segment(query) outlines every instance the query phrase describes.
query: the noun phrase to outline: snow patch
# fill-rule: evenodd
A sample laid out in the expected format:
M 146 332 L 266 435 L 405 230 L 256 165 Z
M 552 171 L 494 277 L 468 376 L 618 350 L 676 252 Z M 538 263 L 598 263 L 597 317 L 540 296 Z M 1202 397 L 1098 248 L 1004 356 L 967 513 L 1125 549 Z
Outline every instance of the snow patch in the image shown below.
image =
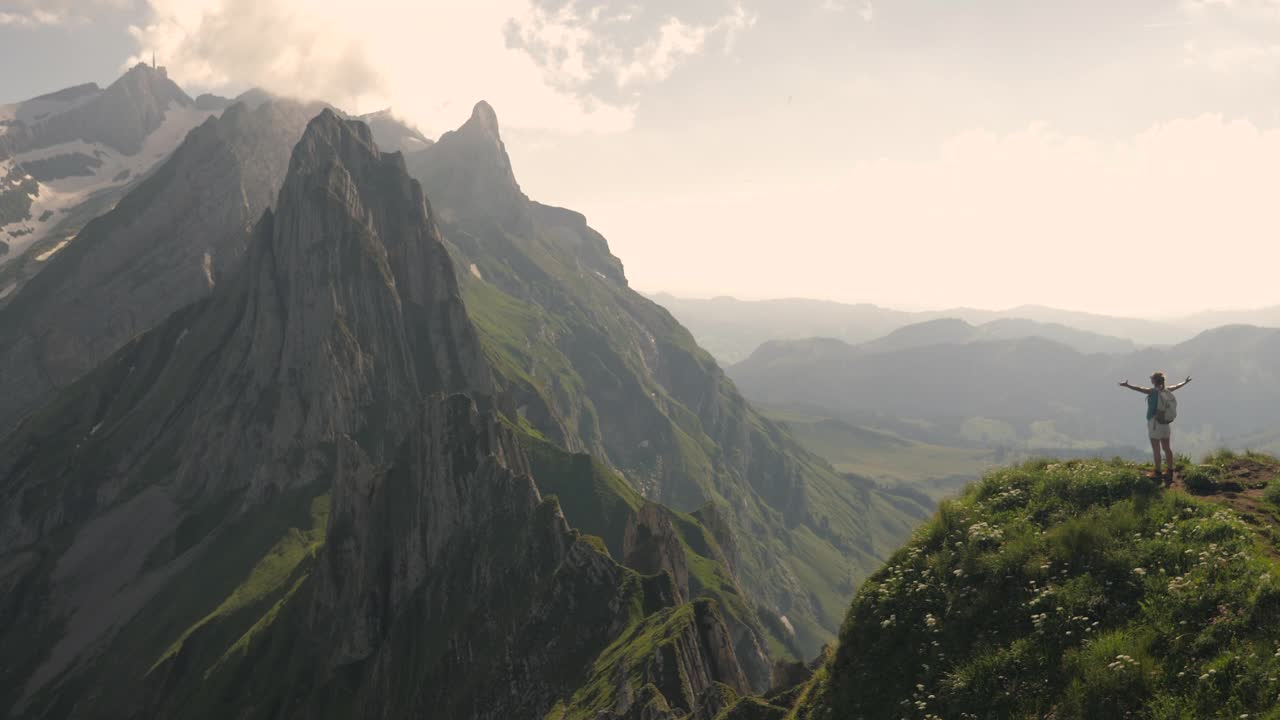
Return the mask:
M 61 241 L 51 248 L 35 256 L 35 260 L 38 262 L 44 262 L 50 258 L 53 255 L 62 249 L 69 243 L 69 239 Z
M 210 290 L 215 287 L 215 281 L 213 276 L 212 259 L 211 254 L 206 251 L 203 256 L 202 267 Z
M 784 626 L 788 633 L 795 637 L 796 634 L 795 630 L 789 619 L 785 615 L 781 615 L 779 619 Z
M 37 184 L 37 192 L 30 210 L 31 219 L 0 226 L 0 236 L 10 236 L 11 253 L 0 259 L 0 266 L 20 255 L 29 247 L 47 237 L 61 215 L 99 193 L 120 187 L 146 174 L 172 153 L 190 131 L 215 113 L 211 111 L 171 105 L 161 125 L 147 137 L 140 153 L 132 156 L 121 155 L 108 147 L 78 140 L 30 151 L 0 164 L 0 176 L 6 175 L 13 165 L 65 154 L 77 153 L 99 158 L 103 163 L 89 176 L 74 176 Z M 38 220 L 50 212 L 48 222 Z
M 75 108 L 88 102 L 101 94 L 101 90 L 85 93 L 69 100 L 62 100 L 49 98 L 28 100 L 23 102 L 0 106 L 0 121 L 18 121 L 28 125 Z M 9 127 L 0 127 L 0 134 L 7 132 Z
M 484 279 L 478 267 L 475 263 L 471 263 L 469 269 L 471 274 L 477 278 L 483 281 Z

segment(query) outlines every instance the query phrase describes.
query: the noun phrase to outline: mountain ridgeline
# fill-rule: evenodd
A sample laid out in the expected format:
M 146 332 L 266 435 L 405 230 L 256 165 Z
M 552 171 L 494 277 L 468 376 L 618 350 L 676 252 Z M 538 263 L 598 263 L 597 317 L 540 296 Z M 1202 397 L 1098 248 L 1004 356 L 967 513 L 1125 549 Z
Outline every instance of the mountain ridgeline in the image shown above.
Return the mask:
M 140 333 L 153 328 L 173 312 L 207 295 L 217 282 L 229 276 L 242 257 L 254 224 L 275 200 L 288 167 L 291 150 L 321 106 L 277 99 L 251 109 L 239 103 L 194 129 L 166 161 L 110 211 L 88 223 L 73 242 L 49 259 L 43 268 L 0 312 L 0 433 L 48 400 L 57 389 L 67 387 Z
M 784 429 L 756 414 L 716 364 L 667 311 L 629 288 L 620 262 L 579 213 L 530 201 L 516 182 L 492 108 L 481 102 L 462 128 L 442 135 L 434 145 L 406 157 L 406 164 L 437 208 L 442 232 L 456 262 L 467 308 L 479 331 L 499 389 L 523 423 L 557 446 L 591 454 L 618 469 L 644 497 L 682 511 L 705 510 L 718 516 L 721 539 L 748 594 L 758 606 L 775 649 L 809 657 L 831 638 L 853 586 L 880 562 L 928 509 L 911 497 L 888 494 L 875 486 L 855 487 L 798 445 Z
M 1227 326 L 1204 332 L 1177 345 L 1118 353 L 1083 353 L 1042 336 L 990 340 L 957 320 L 907 327 L 876 341 L 851 346 L 834 338 L 768 342 L 728 372 L 750 400 L 770 407 L 796 407 L 858 423 L 891 425 L 921 439 L 943 444 L 1041 448 L 1045 453 L 1058 449 L 1143 444 L 1142 409 L 1130 394 L 1116 389 L 1115 383 L 1125 378 L 1142 384 L 1154 369 L 1163 369 L 1174 382 L 1189 374 L 1206 382 L 1181 391 L 1188 400 L 1178 424 L 1181 449 L 1188 452 L 1207 452 L 1224 445 L 1276 450 L 1275 428 L 1280 359 L 1280 329 L 1246 326 Z
M 443 720 L 842 720 L 894 717 L 1097 718 L 1267 717 L 1278 690 L 1280 594 L 1274 587 L 1280 464 L 1269 456 L 1218 454 L 1197 467 L 1179 459 L 1179 485 L 1164 492 L 1126 461 L 1039 461 L 991 473 L 937 510 L 925 495 L 840 474 L 750 405 L 718 365 L 665 309 L 630 289 L 622 264 L 581 214 L 531 201 L 519 187 L 493 108 L 480 102 L 464 125 L 433 142 L 384 111 L 353 121 L 331 108 L 249 92 L 236 99 L 125 92 L 129 87 L 166 87 L 163 72 L 140 66 L 107 91 L 85 85 L 4 109 L 4 131 L 35 149 L 50 122 L 119 95 L 134 105 L 102 116 L 136 123 L 135 134 L 59 119 L 89 140 L 124 152 L 150 144 L 177 109 L 201 121 L 108 203 L 80 207 L 96 215 L 0 297 L 0 712 L 15 718 L 439 718 Z M 1277 331 L 1227 327 L 1168 350 L 1136 350 L 1103 335 L 1008 319 L 978 325 L 938 318 L 853 348 L 836 339 L 772 343 L 732 371 L 761 400 L 886 412 L 933 432 L 976 415 L 1031 422 L 1052 411 L 1064 430 L 1096 429 L 1091 393 L 1046 386 L 1086 371 L 1110 377 L 1153 366 L 1234 369 L 1241 383 L 1218 393 L 1237 404 L 1223 428 L 1255 428 L 1272 398 L 1247 395 L 1277 378 L 1265 359 L 1280 348 Z M 924 443 L 827 419 L 818 429 L 916 449 Z M 1084 355 L 1061 343 L 1107 348 Z
M 160 69 L 138 64 L 105 89 L 90 83 L 0 108 L 0 304 L 42 268 L 46 259 L 70 242 L 87 222 L 107 211 L 172 152 L 189 131 L 211 116 L 212 111 L 195 103 Z
M 868 486 L 851 486 L 753 411 L 666 311 L 628 290 L 620 263 L 578 214 L 530 202 L 516 186 L 492 110 L 482 103 L 465 126 L 408 155 L 379 152 L 369 127 L 326 110 L 297 130 L 313 107 L 283 102 L 232 106 L 193 132 L 157 173 L 89 227 L 0 313 L 7 363 L 39 369 L 9 414 L 16 427 L 0 435 L 0 704 L 20 717 L 387 717 L 712 718 L 739 698 L 772 685 L 776 658 L 810 656 L 833 635 L 852 589 L 928 511 L 920 501 Z M 276 152 L 293 145 L 283 172 Z
M 718 360 L 727 365 L 742 361 L 763 343 L 778 340 L 798 340 L 815 337 L 834 338 L 853 345 L 873 341 L 899 329 L 940 321 L 958 335 L 985 335 L 987 339 L 1007 339 L 1039 335 L 1066 344 L 1082 352 L 1126 352 L 1138 346 L 1172 344 L 1187 339 L 1199 330 L 1217 326 L 1209 322 L 1217 316 L 1192 317 L 1174 323 L 1082 313 L 1030 305 L 998 311 L 961 307 L 935 311 L 903 311 L 865 303 L 853 304 L 805 299 L 745 301 L 729 297 L 706 299 L 679 298 L 662 292 L 652 298 L 670 310 Z M 956 320 L 976 327 L 976 332 L 959 329 Z M 1276 312 L 1257 313 L 1256 317 L 1276 317 Z

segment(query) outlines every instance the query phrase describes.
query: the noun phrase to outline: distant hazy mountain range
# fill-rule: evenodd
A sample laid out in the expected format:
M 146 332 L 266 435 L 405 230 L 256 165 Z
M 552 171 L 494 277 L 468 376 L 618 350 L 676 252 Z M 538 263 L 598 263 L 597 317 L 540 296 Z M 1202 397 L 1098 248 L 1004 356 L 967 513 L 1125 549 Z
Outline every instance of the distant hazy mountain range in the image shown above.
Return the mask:
M 673 313 L 716 358 L 727 364 L 743 360 L 765 341 L 825 337 L 856 344 L 880 338 L 900 328 L 935 320 L 960 321 L 979 328 L 965 328 L 953 322 L 949 329 L 966 337 L 964 341 L 1038 336 L 1059 342 L 1083 353 L 1110 353 L 1129 352 L 1141 346 L 1172 345 L 1189 339 L 1199 332 L 1227 324 L 1245 324 L 1269 327 L 1280 326 L 1280 306 L 1250 311 L 1214 311 L 1163 321 L 1092 314 L 1031 305 L 996 311 L 960 307 L 937 311 L 908 312 L 867 304 L 851 304 L 803 299 L 745 301 L 727 297 L 691 299 L 660 293 L 650 296 Z M 945 325 L 927 331 L 932 334 L 944 332 Z
M 1123 378 L 1142 384 L 1153 370 L 1164 369 L 1173 382 L 1190 373 L 1198 379 L 1181 393 L 1185 401 L 1177 425 L 1182 450 L 1207 450 L 1221 443 L 1246 445 L 1273 437 L 1280 421 L 1280 330 L 1236 325 L 1207 331 L 1175 346 L 1146 348 L 1115 354 L 1086 354 L 1063 343 L 1040 337 L 984 339 L 979 330 L 954 321 L 912 325 L 877 341 L 854 345 L 831 339 L 776 341 L 764 344 L 748 358 L 727 371 L 748 398 L 772 406 L 803 407 L 849 420 L 891 427 L 928 442 L 995 447 L 1036 447 L 1051 449 L 1145 444 L 1143 397 L 1115 386 Z

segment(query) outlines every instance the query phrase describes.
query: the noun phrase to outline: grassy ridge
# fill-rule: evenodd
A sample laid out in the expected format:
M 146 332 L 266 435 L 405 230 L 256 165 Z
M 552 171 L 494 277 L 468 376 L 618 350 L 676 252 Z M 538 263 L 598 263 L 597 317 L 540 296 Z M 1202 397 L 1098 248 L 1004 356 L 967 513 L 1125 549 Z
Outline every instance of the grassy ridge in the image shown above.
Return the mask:
M 93 712 L 85 712 L 85 717 L 97 717 L 140 702 L 140 687 L 164 685 L 166 692 L 178 697 L 201 691 L 202 672 L 193 673 L 171 684 L 167 676 L 173 669 L 212 668 L 232 653 L 255 628 L 262 629 L 265 618 L 274 618 L 273 608 L 287 599 L 310 572 L 323 541 L 328 517 L 328 495 L 312 488 L 288 492 L 203 538 L 193 562 L 185 565 L 167 582 L 166 587 L 114 636 L 98 660 L 67 677 L 67 684 L 49 686 L 31 698 L 30 715 L 66 716 L 91 689 L 100 688 Z
M 863 586 L 848 612 L 836 658 L 812 680 L 789 718 L 1121 718 L 1280 718 L 1280 583 L 1273 529 L 1275 509 L 1241 502 L 1258 488 L 1202 499 L 1180 490 L 1162 491 L 1135 465 L 1116 461 L 1036 462 L 990 473 L 955 501 L 944 503 L 936 517 Z M 1208 464 L 1224 476 L 1276 477 L 1280 467 L 1273 459 L 1216 455 Z
M 625 561 L 623 548 L 625 531 L 644 507 L 651 506 L 614 471 L 589 455 L 568 453 L 533 435 L 526 434 L 520 437 L 543 495 L 556 497 L 569 524 L 589 537 L 599 538 L 605 552 L 619 562 Z M 751 628 L 780 658 L 799 654 L 791 637 L 759 622 L 755 609 L 744 595 L 726 563 L 725 555 L 711 531 L 693 515 L 662 507 L 661 511 L 672 524 L 680 541 L 689 575 L 689 599 L 712 599 L 730 623 Z
M 632 504 L 640 496 L 686 513 L 712 505 L 723 514 L 734 532 L 738 579 L 755 601 L 774 616 L 772 651 L 793 647 L 809 657 L 832 639 L 857 582 L 873 571 L 931 509 L 927 501 L 886 495 L 879 487 L 853 485 L 775 424 L 754 412 L 682 327 L 660 308 L 616 282 L 580 269 L 561 250 L 548 249 L 543 237 L 514 238 L 500 232 L 480 243 L 455 230 L 452 250 L 459 267 L 477 266 L 477 271 L 458 274 L 468 312 L 475 323 L 501 393 L 512 400 L 514 421 L 525 431 L 573 452 L 586 452 L 622 472 L 615 476 L 629 487 Z M 583 526 L 586 515 L 573 491 L 550 489 L 545 471 L 535 474 L 546 492 L 559 494 L 573 525 Z M 616 549 L 619 524 L 604 523 L 598 531 L 582 527 Z

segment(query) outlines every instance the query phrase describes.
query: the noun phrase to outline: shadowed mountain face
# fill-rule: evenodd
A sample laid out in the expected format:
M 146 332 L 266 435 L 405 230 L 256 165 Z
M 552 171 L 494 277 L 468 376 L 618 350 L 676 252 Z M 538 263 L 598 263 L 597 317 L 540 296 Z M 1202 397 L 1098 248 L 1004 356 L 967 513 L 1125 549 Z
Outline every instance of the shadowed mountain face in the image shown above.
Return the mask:
M 530 201 L 520 189 L 502 143 L 494 110 L 482 102 L 463 126 L 440 137 L 433 146 L 405 158 L 410 172 L 423 182 L 460 271 L 468 311 L 475 320 L 505 402 L 529 425 L 558 445 L 597 456 L 617 468 L 645 498 L 687 511 L 710 505 L 723 512 L 739 575 L 778 643 L 806 656 L 831 637 L 849 591 L 907 532 L 923 508 L 904 508 L 872 488 L 854 488 L 804 450 L 782 429 L 754 413 L 716 364 L 666 311 L 628 287 L 622 265 L 580 214 Z
M 1003 424 L 1013 435 L 1006 437 L 968 437 L 969 442 L 1006 443 L 1026 442 L 1031 423 L 1048 422 L 1069 441 L 1130 445 L 1143 443 L 1144 398 L 1114 386 L 1123 378 L 1142 385 L 1153 370 L 1163 369 L 1173 383 L 1190 374 L 1197 380 L 1182 392 L 1183 404 L 1176 427 L 1183 437 L 1203 435 L 1206 445 L 1254 436 L 1280 423 L 1276 368 L 1280 362 L 1280 330 L 1235 326 L 1209 331 L 1178 345 L 1110 355 L 1083 355 L 1063 345 L 1038 338 L 991 341 L 944 340 L 922 328 L 902 335 L 926 335 L 936 340 L 927 343 L 882 341 L 854 347 L 834 340 L 770 342 L 729 372 L 748 397 L 765 404 L 820 407 L 842 417 L 865 418 L 872 415 L 928 421 L 941 433 L 947 426 L 957 435 L 939 440 L 963 440 L 964 421 L 972 417 Z
M 722 692 L 747 688 L 719 602 L 691 598 L 695 579 L 640 575 L 614 562 L 602 543 L 570 530 L 556 501 L 542 498 L 520 438 L 483 398 L 493 382 L 430 209 L 399 155 L 378 153 L 367 127 L 325 111 L 310 123 L 292 155 L 276 209 L 258 222 L 243 261 L 201 299 L 131 342 L 0 441 L 0 704 L 22 717 L 365 718 L 427 715 L 445 718 L 622 718 L 643 700 L 667 709 L 652 718 L 711 717 Z M 663 557 L 683 544 L 638 543 L 669 526 L 639 516 L 630 547 L 664 570 L 688 561 Z M 688 548 L 702 578 L 718 550 L 705 534 L 700 554 Z M 566 467 L 561 450 L 540 454 L 542 468 Z
M 7 551 L 44 548 L 87 524 L 126 533 L 128 547 L 157 547 L 188 518 L 213 509 L 229 516 L 274 495 L 312 486 L 332 476 L 339 440 L 367 434 L 363 452 L 377 463 L 398 449 L 400 434 L 387 432 L 414 420 L 419 400 L 429 392 L 486 387 L 485 370 L 442 248 L 429 222 L 421 193 L 394 158 L 377 158 L 368 139 L 328 113 L 315 120 L 292 157 L 289 180 L 280 192 L 280 212 L 260 222 L 247 265 L 221 292 L 172 316 L 164 325 L 134 342 L 11 435 L 0 452 L 6 512 L 0 543 Z M 45 608 L 24 608 L 49 619 L 70 615 L 72 627 L 88 612 L 93 632 L 68 633 L 61 642 L 76 644 L 52 655 L 35 677 L 47 681 L 149 599 L 144 595 L 114 618 L 110 610 L 88 609 L 97 600 L 68 590 Z M 127 562 L 99 569 L 117 589 L 135 584 Z M 65 553 L 87 541 L 82 528 Z M 136 526 L 124 520 L 140 512 L 148 522 Z M 93 587 L 92 582 L 77 572 L 72 584 Z
M 123 193 L 169 155 L 187 133 L 211 115 L 212 109 L 197 106 L 163 71 L 139 64 L 104 90 L 94 85 L 79 86 L 14 105 L 0 107 L 0 241 L 5 241 L 8 252 L 0 252 L 0 294 L 7 294 L 37 272 L 43 263 L 93 217 L 110 209 Z
M 400 152 L 408 154 L 425 148 L 433 144 L 433 141 L 423 135 L 420 131 L 395 117 L 389 109 L 378 112 L 362 115 L 358 119 L 368 124 L 379 147 L 385 152 Z
M 60 388 L 67 387 L 135 336 L 156 326 L 169 314 L 206 295 L 239 264 L 253 225 L 276 197 L 288 166 L 290 151 L 321 106 L 281 100 L 263 104 L 252 110 L 238 104 L 193 130 L 173 154 L 152 176 L 124 198 L 113 210 L 90 223 L 69 246 L 52 257 L 40 273 L 0 309 L 0 432 L 10 427 Z
M 163 168 L 92 226 L 2 312 L 0 331 L 15 333 L 13 364 L 47 380 L 11 411 L 26 418 L 0 444 L 0 582 L 5 596 L 0 701 L 32 716 L 388 716 L 447 707 L 446 717 L 712 718 L 734 691 L 770 685 L 770 653 L 812 654 L 831 637 L 852 589 L 927 512 L 926 503 L 845 481 L 748 406 L 715 364 L 665 311 L 628 289 L 621 264 L 580 214 L 528 201 L 515 182 L 492 109 L 482 103 L 464 126 L 406 160 L 435 196 L 429 206 L 401 156 L 377 152 L 369 128 L 325 112 L 311 122 L 291 155 L 276 205 L 246 234 L 246 215 L 275 188 L 271 144 L 289 145 L 285 105 L 236 106 L 194 132 Z M 235 693 L 250 676 L 263 706 L 245 709 Z M 539 476 L 565 503 L 543 499 Z M 76 703 L 88 694 L 101 700 L 91 711 Z
M 144 140 L 164 122 L 166 112 L 171 105 L 190 106 L 194 101 L 165 75 L 145 65 L 137 65 L 105 90 L 97 91 L 96 86 L 80 86 L 12 106 L 4 143 L 0 145 L 0 160 L 35 149 L 76 141 L 92 144 L 99 143 L 124 155 L 134 155 L 141 151 Z

